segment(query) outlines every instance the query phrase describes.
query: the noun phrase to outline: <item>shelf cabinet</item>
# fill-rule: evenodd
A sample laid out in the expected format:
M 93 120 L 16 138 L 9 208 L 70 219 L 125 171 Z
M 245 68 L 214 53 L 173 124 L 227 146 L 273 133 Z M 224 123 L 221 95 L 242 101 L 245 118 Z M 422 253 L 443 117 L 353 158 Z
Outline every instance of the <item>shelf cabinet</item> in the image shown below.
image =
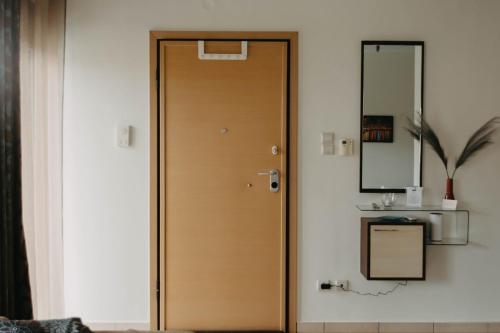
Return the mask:
M 363 217 L 381 217 L 385 216 L 402 217 L 411 217 L 420 221 L 429 222 L 429 213 L 438 212 L 443 214 L 443 239 L 440 241 L 432 241 L 430 235 L 430 227 L 427 227 L 426 244 L 429 245 L 467 245 L 469 241 L 469 210 L 465 209 L 454 209 L 456 210 L 444 209 L 439 206 L 429 205 L 425 205 L 421 207 L 395 206 L 387 208 L 379 206 L 376 208 L 369 204 L 361 204 L 355 206 L 363 213 Z
M 361 273 L 369 280 L 425 280 L 425 270 L 426 258 L 425 254 L 426 222 L 402 222 L 386 221 L 376 218 L 361 218 Z

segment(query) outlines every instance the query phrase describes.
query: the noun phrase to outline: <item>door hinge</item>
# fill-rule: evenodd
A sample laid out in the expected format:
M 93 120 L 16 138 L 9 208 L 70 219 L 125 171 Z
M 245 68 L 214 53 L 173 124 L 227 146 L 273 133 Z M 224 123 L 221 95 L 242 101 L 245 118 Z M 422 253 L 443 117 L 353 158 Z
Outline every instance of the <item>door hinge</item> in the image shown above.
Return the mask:
M 157 67 L 156 72 L 156 80 L 158 84 L 159 81 L 159 71 Z
M 159 299 L 160 293 L 160 284 L 159 280 L 156 280 L 156 295 L 157 299 Z

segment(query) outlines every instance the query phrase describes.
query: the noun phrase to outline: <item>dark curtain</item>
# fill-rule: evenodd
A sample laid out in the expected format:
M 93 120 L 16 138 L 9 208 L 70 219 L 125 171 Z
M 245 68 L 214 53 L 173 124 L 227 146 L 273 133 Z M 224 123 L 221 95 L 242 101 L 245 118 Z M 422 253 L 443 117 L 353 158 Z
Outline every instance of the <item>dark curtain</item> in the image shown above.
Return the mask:
M 0 316 L 5 316 L 12 319 L 32 319 L 32 309 L 27 260 L 22 221 L 21 194 L 21 181 L 20 118 L 19 54 L 20 42 L 20 0 L 0 0 Z

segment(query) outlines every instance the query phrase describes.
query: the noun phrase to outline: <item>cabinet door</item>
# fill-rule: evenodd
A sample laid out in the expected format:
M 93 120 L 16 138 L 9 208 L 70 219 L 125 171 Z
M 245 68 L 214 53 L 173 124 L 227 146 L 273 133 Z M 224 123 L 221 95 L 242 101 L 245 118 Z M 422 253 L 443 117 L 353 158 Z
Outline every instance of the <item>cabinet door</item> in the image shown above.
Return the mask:
M 370 229 L 370 278 L 387 278 L 416 279 L 424 277 L 424 256 L 423 225 L 412 226 L 394 225 L 372 225 Z

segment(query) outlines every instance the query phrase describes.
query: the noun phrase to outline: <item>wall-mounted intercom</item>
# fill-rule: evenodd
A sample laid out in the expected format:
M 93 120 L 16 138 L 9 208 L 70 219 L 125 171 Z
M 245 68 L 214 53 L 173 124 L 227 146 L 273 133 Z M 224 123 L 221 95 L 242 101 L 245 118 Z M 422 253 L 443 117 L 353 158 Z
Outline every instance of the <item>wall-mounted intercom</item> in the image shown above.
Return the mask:
M 339 149 L 338 154 L 344 156 L 348 156 L 353 155 L 353 150 L 354 140 L 349 138 L 343 138 L 339 140 Z

